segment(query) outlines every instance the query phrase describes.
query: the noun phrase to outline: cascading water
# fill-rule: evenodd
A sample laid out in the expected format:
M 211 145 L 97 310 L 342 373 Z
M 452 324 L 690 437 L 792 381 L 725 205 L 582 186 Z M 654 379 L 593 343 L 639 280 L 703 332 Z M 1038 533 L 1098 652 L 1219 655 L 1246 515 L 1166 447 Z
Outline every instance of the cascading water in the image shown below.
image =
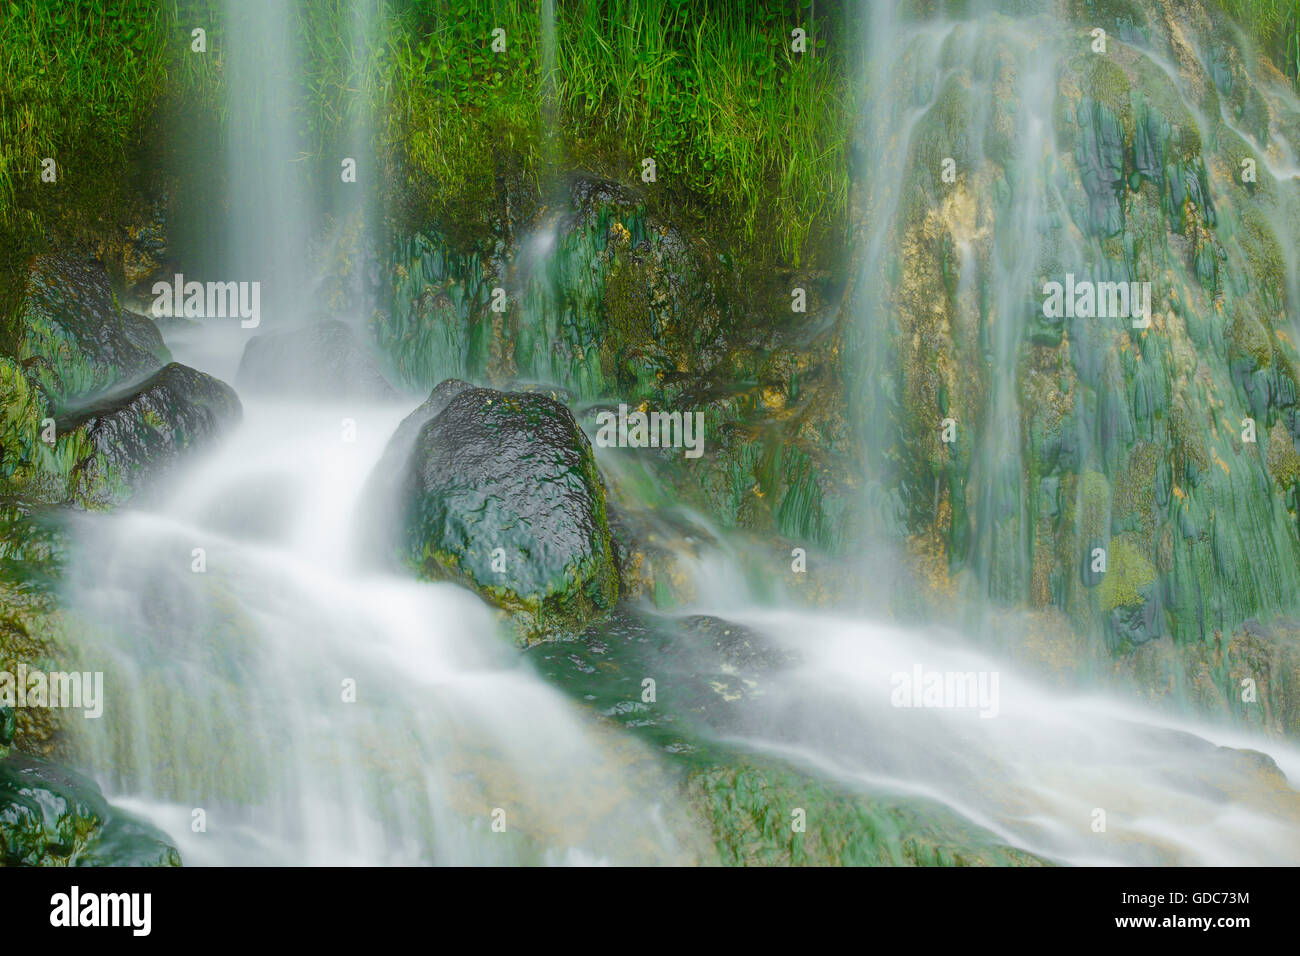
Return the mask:
M 302 369 L 289 364 L 273 398 L 244 394 L 244 420 L 219 448 L 176 477 L 155 508 L 84 521 L 81 558 L 67 599 L 94 627 L 77 650 L 107 675 L 112 706 L 103 720 L 78 727 L 75 743 L 121 805 L 138 810 L 169 829 L 188 863 L 206 864 L 690 862 L 700 850 L 665 772 L 640 744 L 610 735 L 521 664 L 488 607 L 465 591 L 376 573 L 350 559 L 362 491 L 398 421 L 415 405 L 295 400 L 292 385 Z M 224 267 L 273 289 L 263 303 L 271 329 L 300 324 L 316 306 L 305 264 L 306 237 L 317 221 L 296 171 L 293 3 L 231 0 L 227 35 L 232 54 L 231 234 Z M 182 328 L 168 342 L 178 360 L 231 380 L 250 331 L 213 322 L 198 330 Z M 370 27 L 360 15 L 351 25 L 358 43 Z
M 362 487 L 405 408 L 247 402 L 245 421 L 215 455 L 196 464 L 159 509 L 86 522 L 84 558 L 70 602 L 100 628 L 81 642 L 85 665 L 109 674 L 105 718 L 82 726 L 87 764 L 107 775 L 106 789 L 168 829 L 189 863 L 442 863 L 690 860 L 672 787 L 643 748 L 602 731 L 521 665 L 486 606 L 459 588 L 370 573 L 348 559 L 354 515 Z M 345 415 L 357 420 L 357 442 L 343 442 L 338 424 Z M 206 813 L 206 832 L 191 832 L 193 810 Z M 492 830 L 496 809 L 504 810 L 505 832 Z
M 1070 228 L 1063 156 L 1073 156 L 1073 145 L 1058 142 L 1065 61 L 1080 54 L 1078 34 L 1043 6 L 1006 17 L 995 2 L 971 6 L 963 19 L 904 20 L 894 4 L 882 3 L 865 17 L 861 226 L 855 351 L 862 368 L 854 400 L 865 441 L 873 531 L 886 539 L 931 516 L 949 518 L 948 558 L 977 577 L 967 607 L 1024 604 L 1031 595 L 1033 514 L 1024 485 L 1022 365 L 1040 307 L 1042 279 L 1069 272 L 1128 282 L 1145 276 L 1121 273 L 1107 259 L 1102 238 Z M 995 643 L 990 623 L 968 614 L 964 632 L 783 612 L 761 615 L 735 606 L 698 608 L 766 631 L 803 659 L 790 673 L 775 678 L 737 742 L 793 761 L 814 774 L 859 786 L 936 798 L 1017 846 L 1072 863 L 1287 863 L 1296 860 L 1300 797 L 1285 783 L 1300 771 L 1295 748 L 1251 735 L 1159 716 L 1106 697 L 1048 690 L 1006 662 L 972 648 Z M 984 717 L 974 699 L 957 709 L 940 691 L 924 706 L 920 686 L 932 675 L 995 681 Z M 898 466 L 900 430 L 906 455 L 932 459 L 946 486 L 920 487 Z M 1072 428 L 1069 451 L 1090 468 L 1106 454 L 1080 416 Z M 1275 128 L 1265 152 L 1271 176 L 1289 179 L 1292 147 Z M 1181 88 L 1178 70 L 1137 34 L 1125 37 Z M 1094 203 L 1083 218 L 1114 215 L 1104 191 L 1084 181 Z M 951 450 L 941 444 L 941 419 L 951 414 L 958 439 Z M 1265 757 L 1216 748 L 1215 743 L 1261 750 L 1277 761 L 1285 777 Z M 1278 235 L 1295 249 L 1295 224 L 1278 224 Z M 1294 111 L 1294 93 L 1280 86 L 1271 92 Z M 989 183 L 993 201 L 961 183 Z M 1103 351 L 1096 335 L 1073 348 Z M 1093 827 L 1101 810 L 1108 816 L 1108 831 Z M 952 382 L 971 390 L 962 397 L 948 392 Z M 1209 129 L 1185 94 L 1182 102 Z
M 301 65 L 296 38 L 297 23 L 294 4 L 283 2 L 253 2 L 229 0 L 226 7 L 227 43 L 230 61 L 228 73 L 228 171 L 229 209 L 225 268 L 236 278 L 263 283 L 263 308 L 284 318 L 302 306 L 310 281 L 305 255 L 313 219 L 300 163 L 305 147 L 299 132 Z
M 969 636 L 835 616 L 706 604 L 693 610 L 718 615 L 770 636 L 799 662 L 771 676 L 743 726 L 726 728 L 725 740 L 740 748 L 784 760 L 812 775 L 864 793 L 901 795 L 940 802 L 1009 844 L 1049 859 L 1080 865 L 1290 865 L 1300 853 L 1300 795 L 1286 784 L 1300 773 L 1300 750 L 1240 732 L 1171 718 L 1105 696 L 1050 689 L 1006 662 L 969 648 Z M 965 686 L 957 704 L 940 690 L 943 680 L 959 677 Z
M 1054 178 L 1053 155 L 1057 152 L 1052 111 L 1060 54 L 1049 20 L 1019 22 L 1003 18 L 898 23 L 893 4 L 874 5 L 866 26 L 866 91 L 861 137 L 871 151 L 859 159 L 866 194 L 862 242 L 866 249 L 857 302 L 864 367 L 862 401 L 866 448 L 883 460 L 867 460 L 868 474 L 897 488 L 897 474 L 882 478 L 889 441 L 882 429 L 897 420 L 899 396 L 877 392 L 898 357 L 877 346 L 896 335 L 899 300 L 922 312 L 931 295 L 920 282 L 951 283 L 958 325 L 951 334 L 990 368 L 982 419 L 957 423 L 974 449 L 969 482 L 980 489 L 974 522 L 975 540 L 953 543 L 980 575 L 985 593 L 1006 602 L 1023 599 L 1029 574 L 1023 557 L 1028 550 L 1022 531 L 1028 518 L 1017 493 L 1023 468 L 1016 384 L 1017 355 L 1034 302 L 1029 293 L 1042 269 L 1047 240 L 1060 241 L 1052 229 L 1053 213 L 1062 203 Z M 910 241 L 902 226 L 924 194 L 917 177 L 964 176 L 989 153 L 1004 152 L 1011 208 L 990 221 L 967 194 L 947 196 L 939 215 L 957 225 L 944 274 L 904 277 L 891 274 L 893 249 Z M 898 527 L 904 506 L 895 498 L 875 509 L 879 531 Z M 951 120 L 944 110 L 963 109 L 966 119 L 948 140 L 934 136 L 934 123 Z M 964 487 L 951 494 L 952 508 L 964 509 Z M 962 509 L 953 517 L 956 526 L 969 520 Z M 1081 258 L 1076 248 L 1062 254 L 1075 262 Z
M 217 448 L 174 477 L 155 506 L 79 519 L 81 548 L 67 596 L 70 608 L 93 625 L 77 646 L 79 667 L 107 674 L 107 706 L 102 720 L 77 722 L 73 744 L 116 802 L 161 824 L 190 863 L 688 863 L 713 859 L 701 826 L 684 803 L 671 759 L 544 683 L 483 602 L 458 586 L 423 584 L 358 562 L 352 532 L 384 445 L 414 403 L 299 400 L 244 394 L 244 422 Z M 965 632 L 769 607 L 743 589 L 735 547 L 697 515 L 673 515 L 724 546 L 678 557 L 703 598 L 691 608 L 746 625 L 778 645 L 793 663 L 770 673 L 738 722 L 703 728 L 710 745 L 765 754 L 846 790 L 942 803 L 1004 843 L 1059 862 L 1195 864 L 1293 862 L 1300 853 L 1300 796 L 1285 783 L 1300 774 L 1300 752 L 1258 737 L 1161 715 L 1105 696 L 1055 689 L 986 651 L 987 626 L 978 620 Z M 972 540 L 952 542 L 977 577 L 979 600 L 1023 603 L 1031 581 L 1017 367 L 1044 266 L 1085 272 L 1092 242 L 1061 228 L 1062 191 L 1053 111 L 1062 47 L 1052 17 L 903 23 L 889 3 L 872 5 L 867 42 L 863 272 L 857 283 L 862 377 L 852 403 L 862 416 L 875 529 L 892 538 L 939 489 L 911 487 L 882 462 L 903 401 L 886 384 L 892 355 L 899 306 L 916 311 L 943 286 L 957 307 L 954 336 L 987 366 L 979 417 L 969 422 Z M 233 99 L 253 110 L 233 140 L 231 278 L 275 282 L 263 305 L 271 328 L 301 322 L 317 305 L 302 254 L 317 217 L 295 179 L 290 4 L 232 2 Z M 916 214 L 909 179 L 951 157 L 959 169 L 993 153 L 1006 165 L 1000 211 L 990 220 L 958 192 L 939 202 L 950 243 L 945 269 L 914 285 L 890 256 L 919 239 L 899 227 Z M 230 380 L 248 335 L 232 323 L 218 330 L 172 332 L 169 343 L 177 359 Z M 555 106 L 555 8 L 542 3 L 544 116 Z M 926 675 L 970 675 L 974 707 L 926 697 Z M 556 230 L 549 224 L 523 245 L 542 288 Z M 962 136 L 938 146 L 930 125 L 955 100 L 967 118 Z M 1294 175 L 1295 152 L 1282 141 L 1268 152 L 1271 176 Z M 1083 460 L 1095 454 L 1094 433 L 1075 425 L 1074 448 Z M 625 465 L 605 450 L 600 464 L 616 485 Z M 948 508 L 966 509 L 965 488 L 950 489 Z

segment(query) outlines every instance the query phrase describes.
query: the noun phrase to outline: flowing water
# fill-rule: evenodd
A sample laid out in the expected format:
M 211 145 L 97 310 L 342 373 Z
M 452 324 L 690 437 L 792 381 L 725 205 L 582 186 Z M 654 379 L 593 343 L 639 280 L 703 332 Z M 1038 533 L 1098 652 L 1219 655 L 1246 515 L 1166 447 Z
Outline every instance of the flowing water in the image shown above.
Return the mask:
M 368 479 L 390 435 L 418 397 L 387 405 L 244 397 L 244 421 L 210 454 L 195 459 L 154 505 L 85 520 L 69 602 L 93 626 L 78 648 L 81 668 L 106 672 L 108 705 L 102 720 L 80 722 L 78 743 L 113 799 L 162 825 L 189 863 L 678 863 L 709 859 L 702 824 L 684 808 L 668 757 L 596 720 L 582 704 L 548 685 L 518 653 L 488 605 L 454 585 L 422 583 L 357 563 L 352 532 Z M 741 726 L 727 728 L 726 744 L 771 755 L 844 788 L 938 800 L 1013 846 L 1072 863 L 1282 863 L 1300 859 L 1300 798 L 1284 781 L 1300 779 L 1300 752 L 1241 733 L 1177 722 L 1116 700 L 1061 692 L 974 648 L 969 634 L 763 606 L 740 588 L 732 558 L 685 559 L 734 601 L 696 606 L 765 633 L 799 661 L 773 677 Z M 995 371 L 975 469 L 983 495 L 971 554 L 988 594 L 1019 599 L 1027 570 L 995 557 L 1027 550 L 998 540 L 1023 505 L 992 490 L 1019 487 L 1020 462 L 1014 372 L 1024 308 L 1054 205 L 1052 95 L 1059 52 L 1049 31 L 997 21 L 903 25 L 886 2 L 875 6 L 867 43 L 870 142 L 860 336 L 869 343 L 892 335 L 887 261 L 905 191 L 910 141 L 949 84 L 960 84 L 977 112 L 964 151 L 982 155 L 1000 96 L 1018 104 L 1004 134 L 1016 143 L 1015 197 L 992 258 L 976 262 L 980 222 L 955 250 L 960 298 L 992 315 L 982 349 Z M 239 278 L 264 274 L 279 291 L 264 302 L 270 328 L 299 321 L 308 309 L 285 289 L 311 289 L 300 255 L 312 217 L 291 173 L 289 5 L 231 2 L 250 42 L 240 45 L 232 95 L 257 105 L 234 143 L 231 261 Z M 920 671 L 969 674 L 989 692 L 978 707 L 899 706 L 899 682 Z M 170 335 L 178 359 L 231 381 L 245 335 L 231 327 Z M 868 462 L 883 533 L 898 525 L 900 508 L 878 463 Z M 885 353 L 866 351 L 861 401 L 870 410 Z M 548 89 L 554 90 L 554 8 L 542 4 Z M 987 56 L 995 33 L 1010 88 Z M 1060 240 L 1060 261 L 1082 261 L 1082 253 Z M 1288 153 L 1274 158 L 1280 172 L 1295 166 Z
M 98 626 L 79 646 L 85 667 L 106 672 L 109 709 L 101 722 L 82 721 L 90 765 L 107 774 L 106 789 L 166 827 L 190 863 L 613 862 L 689 859 L 673 834 L 683 826 L 670 781 L 637 742 L 614 737 L 528 671 L 487 606 L 464 590 L 369 571 L 350 560 L 355 510 L 366 479 L 406 408 L 246 401 L 244 422 L 215 455 L 198 462 L 159 508 L 87 522 L 71 606 Z M 339 422 L 346 416 L 357 421 L 356 442 L 343 441 Z M 206 830 L 193 831 L 195 809 L 205 811 Z M 497 809 L 505 810 L 504 833 L 492 829 Z
M 762 700 L 741 729 L 732 729 L 726 739 L 739 748 L 783 759 L 813 776 L 866 792 L 908 795 L 941 802 L 1011 845 L 1053 859 L 1080 865 L 1290 865 L 1300 858 L 1300 796 L 1286 784 L 1300 778 L 1300 750 L 1240 732 L 1175 719 L 1101 695 L 1084 695 L 1047 687 L 1008 663 L 970 649 L 968 635 L 823 614 L 735 607 L 700 607 L 774 638 L 800 662 L 765 685 Z M 970 690 L 963 699 L 922 692 L 929 675 L 963 675 Z

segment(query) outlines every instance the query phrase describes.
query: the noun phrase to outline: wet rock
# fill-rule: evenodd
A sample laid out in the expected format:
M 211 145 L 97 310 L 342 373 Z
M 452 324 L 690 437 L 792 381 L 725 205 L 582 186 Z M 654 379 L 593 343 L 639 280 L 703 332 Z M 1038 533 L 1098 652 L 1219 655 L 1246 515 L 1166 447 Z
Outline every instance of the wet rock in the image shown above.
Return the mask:
M 423 426 L 441 413 L 453 399 L 463 392 L 474 387 L 469 383 L 456 379 L 448 379 L 435 386 L 428 398 L 400 423 L 386 447 L 380 471 L 389 471 L 382 466 L 386 463 L 395 471 L 399 470 L 401 463 L 407 459 Z
M 828 451 L 845 446 L 841 398 L 831 369 L 838 353 L 830 339 L 836 301 L 829 271 L 759 268 L 725 253 L 694 220 L 648 200 L 642 191 L 578 171 L 547 205 L 499 230 L 500 243 L 468 248 L 452 240 L 455 224 L 443 223 L 398 240 L 391 259 L 392 305 L 373 322 L 377 343 L 401 383 L 423 390 L 448 377 L 502 383 L 535 381 L 575 396 L 571 408 L 616 398 L 655 409 L 710 410 L 707 454 L 662 479 L 676 498 L 712 512 L 725 526 L 739 526 L 766 536 L 774 532 L 827 546 L 851 524 L 839 479 L 848 469 Z M 792 286 L 807 292 L 808 315 L 776 323 L 772 316 L 790 314 Z M 495 205 L 509 218 L 522 209 L 507 198 Z M 508 311 L 492 311 L 497 289 L 507 295 Z M 808 330 L 815 327 L 823 340 L 810 344 Z
M 1002 843 L 994 834 L 967 821 L 939 803 L 924 799 L 853 791 L 804 774 L 770 760 L 748 756 L 692 772 L 686 790 L 702 819 L 711 827 L 723 865 L 904 866 L 1045 866 L 1053 862 Z M 790 826 L 792 807 L 803 809 L 808 830 L 801 832 Z
M 717 617 L 705 615 L 693 615 L 683 620 L 680 625 L 681 643 L 715 658 L 719 666 L 740 671 L 759 672 L 791 666 L 799 661 L 799 657 L 765 635 L 750 628 Z
M 237 422 L 243 414 L 236 392 L 219 380 L 177 363 L 171 363 L 141 384 L 126 391 L 109 396 L 75 412 L 58 423 L 59 433 L 72 433 L 72 450 L 75 460 L 70 472 L 75 497 L 82 503 L 101 506 L 120 504 L 132 498 L 146 483 L 164 474 L 191 450 L 213 441 L 222 430 Z
M 469 388 L 457 393 L 439 414 L 421 426 L 405 468 L 403 496 L 404 551 L 407 560 L 427 579 L 452 578 L 465 582 L 493 602 L 519 615 L 526 636 L 533 638 L 554 630 L 572 631 L 615 604 L 618 588 L 603 488 L 588 441 L 566 407 L 542 395 Z
M 400 501 L 405 483 L 406 467 L 422 427 L 442 412 L 454 397 L 475 386 L 458 379 L 447 379 L 434 387 L 429 397 L 400 423 L 388 442 L 367 483 L 355 521 L 353 535 L 360 553 L 369 558 L 383 562 L 396 528 L 401 528 Z
M 151 204 L 147 215 L 141 216 L 140 220 L 125 227 L 121 253 L 123 277 L 128 290 L 143 292 L 145 288 L 161 271 L 168 254 L 166 204 L 165 200 L 156 200 Z
M 80 866 L 181 866 L 180 855 L 161 831 L 110 806 L 96 785 L 86 777 L 43 760 L 21 754 L 11 754 L 0 761 L 0 864 L 11 866 L 75 865 Z
M 306 394 L 321 397 L 391 400 L 396 393 L 351 327 L 338 320 L 324 320 L 312 325 L 281 332 L 263 333 L 248 340 L 235 381 L 239 387 L 266 393 Z
M 30 270 L 26 295 L 19 311 L 23 333 L 17 357 L 57 408 L 91 396 L 120 383 L 143 376 L 171 359 L 158 330 L 148 318 L 120 309 L 102 265 L 59 253 L 36 258 Z
M 1105 105 L 1084 98 L 1079 107 L 1078 118 L 1080 133 L 1075 157 L 1089 201 L 1087 228 L 1092 234 L 1105 237 L 1118 234 L 1124 227 L 1122 199 L 1124 183 L 1124 133 L 1118 116 Z

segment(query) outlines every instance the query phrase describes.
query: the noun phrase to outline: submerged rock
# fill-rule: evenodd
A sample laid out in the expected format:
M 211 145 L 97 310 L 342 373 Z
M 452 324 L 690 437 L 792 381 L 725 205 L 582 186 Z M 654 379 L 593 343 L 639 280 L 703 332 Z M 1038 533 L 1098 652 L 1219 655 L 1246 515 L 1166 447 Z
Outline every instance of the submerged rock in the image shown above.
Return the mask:
M 187 451 L 211 441 L 226 427 L 238 421 L 243 413 L 238 397 L 230 387 L 209 375 L 173 362 L 135 388 L 100 400 L 59 422 L 59 432 L 72 432 L 75 461 L 70 470 L 77 500 L 94 505 L 120 504 L 134 496 L 146 482 L 168 471 Z
M 402 502 L 405 557 L 423 577 L 460 579 L 501 607 L 519 614 L 526 636 L 533 638 L 555 630 L 572 631 L 613 605 L 619 591 L 603 488 L 588 440 L 566 407 L 543 395 L 464 388 L 420 428 L 405 464 Z M 442 398 L 459 386 L 443 383 Z M 442 401 L 437 389 L 425 408 Z
M 110 806 L 97 786 L 86 777 L 37 758 L 15 753 L 0 760 L 0 864 L 8 866 L 74 865 L 79 866 L 181 866 L 180 854 L 161 831 Z
M 281 332 L 265 333 L 248 340 L 236 378 L 239 387 L 265 392 L 283 392 L 340 398 L 387 400 L 395 397 L 395 392 L 350 326 L 336 320 L 326 320 L 313 325 Z
M 1006 844 L 996 834 L 967 821 L 942 804 L 924 798 L 855 791 L 820 780 L 765 758 L 747 756 L 692 772 L 686 786 L 688 797 L 712 832 L 723 865 L 888 866 L 1052 866 L 1055 862 Z M 806 822 L 803 830 L 791 825 L 797 818 Z
M 692 615 L 681 621 L 679 642 L 684 650 L 688 649 L 709 654 L 717 663 L 720 669 L 729 669 L 734 672 L 763 672 L 793 666 L 799 662 L 799 656 L 783 647 L 775 640 L 751 628 L 712 615 Z

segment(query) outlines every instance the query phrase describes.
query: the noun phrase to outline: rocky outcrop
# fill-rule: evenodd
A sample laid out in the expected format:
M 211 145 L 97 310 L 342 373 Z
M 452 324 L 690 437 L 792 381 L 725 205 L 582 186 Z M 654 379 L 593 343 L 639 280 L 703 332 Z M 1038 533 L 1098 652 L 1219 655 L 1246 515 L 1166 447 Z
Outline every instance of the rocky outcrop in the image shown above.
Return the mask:
M 180 866 L 180 854 L 161 831 L 110 806 L 96 785 L 86 777 L 37 758 L 15 753 L 0 757 L 0 866 Z
M 434 408 L 457 391 L 437 414 L 420 426 L 402 472 L 401 516 L 404 557 L 423 578 L 451 578 L 466 583 L 495 603 L 517 614 L 527 637 L 538 637 L 553 631 L 573 631 L 613 606 L 619 592 L 603 488 L 589 443 L 566 407 L 547 396 L 520 392 L 508 393 L 451 384 L 436 390 L 425 409 Z
M 36 258 L 29 273 L 26 295 L 20 311 L 22 337 L 16 358 L 53 406 L 59 410 L 120 383 L 143 376 L 171 359 L 159 331 L 148 318 L 120 309 L 102 265 L 59 253 Z
M 865 140 L 860 153 L 877 168 L 860 182 L 861 252 L 883 248 L 879 261 L 862 261 L 847 320 L 859 325 L 848 367 L 864 369 L 849 402 L 868 448 L 869 483 L 889 489 L 891 521 L 880 521 L 942 591 L 1005 605 L 1058 610 L 1117 655 L 1164 637 L 1189 648 L 1231 632 L 1246 620 L 1293 610 L 1300 599 L 1300 544 L 1293 460 L 1298 437 L 1296 350 L 1289 333 L 1287 256 L 1300 246 L 1300 184 L 1278 167 L 1290 144 L 1300 143 L 1300 119 L 1280 77 L 1250 54 L 1201 4 L 1061 4 L 1068 30 L 1054 17 L 1026 17 L 1011 31 L 995 13 L 949 26 L 954 42 L 899 51 L 894 81 L 876 118 L 889 129 L 891 108 L 921 82 L 929 99 L 902 150 Z M 1148 282 L 1151 320 L 1093 305 L 1054 312 L 1044 307 L 1048 285 Z M 1094 28 L 1108 32 L 1104 52 L 1094 48 Z M 941 177 L 945 157 L 955 160 L 955 176 Z
M 713 515 L 725 527 L 796 538 L 800 544 L 830 546 L 847 539 L 852 517 L 845 494 L 849 470 L 837 451 L 848 450 L 835 367 L 838 357 L 831 308 L 834 291 L 828 273 L 761 267 L 739 249 L 734 256 L 693 233 L 663 208 L 652 209 L 637 189 L 589 175 L 575 175 L 567 184 L 565 201 L 501 225 L 505 240 L 489 248 L 459 247 L 435 226 L 399 240 L 388 265 L 393 288 L 389 308 L 376 315 L 371 326 L 394 380 L 423 390 L 448 377 L 484 381 L 500 387 L 523 380 L 565 389 L 583 403 L 644 405 L 654 410 L 703 412 L 706 416 L 706 453 L 687 463 L 661 453 L 653 464 L 673 495 Z M 512 195 L 484 199 L 484 207 L 516 211 L 535 207 Z M 806 313 L 793 311 L 793 288 L 806 295 Z
M 37 504 L 75 504 L 97 508 L 121 503 L 175 464 L 185 452 L 206 442 L 240 417 L 239 400 L 226 385 L 200 372 L 169 362 L 170 356 L 155 325 L 147 318 L 119 309 L 103 268 L 98 263 L 52 254 L 34 260 L 21 310 L 21 334 L 15 358 L 0 356 L 0 492 Z
M 213 377 L 176 363 L 170 363 L 138 386 L 102 399 L 58 422 L 59 431 L 72 433 L 77 455 L 70 471 L 76 499 L 85 504 L 105 506 L 121 504 L 135 496 L 145 485 L 163 476 L 190 452 L 209 443 L 241 418 L 241 405 L 233 389 Z

